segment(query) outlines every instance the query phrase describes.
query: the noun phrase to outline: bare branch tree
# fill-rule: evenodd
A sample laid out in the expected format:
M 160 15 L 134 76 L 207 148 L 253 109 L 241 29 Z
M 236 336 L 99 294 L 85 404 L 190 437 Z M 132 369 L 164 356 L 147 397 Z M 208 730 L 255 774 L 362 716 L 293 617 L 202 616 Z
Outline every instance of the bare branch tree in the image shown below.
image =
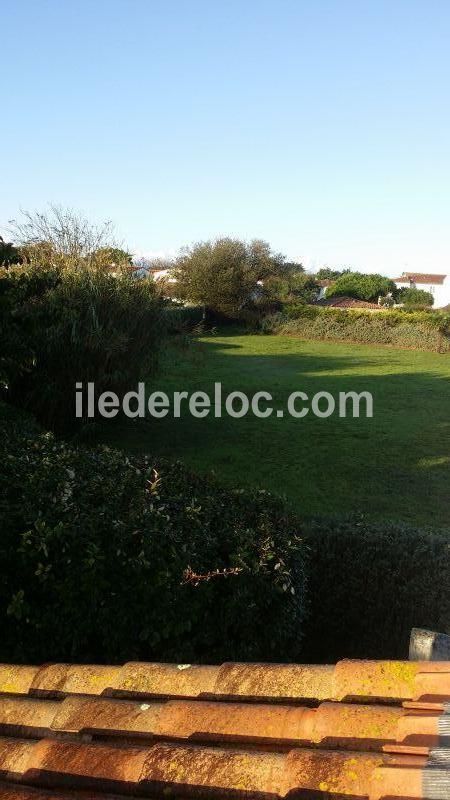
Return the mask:
M 22 211 L 20 220 L 10 220 L 9 225 L 16 244 L 20 246 L 25 259 L 31 262 L 45 264 L 51 263 L 65 268 L 80 269 L 97 268 L 108 265 L 103 262 L 108 251 L 119 246 L 114 238 L 113 224 L 110 220 L 97 224 L 93 224 L 81 214 L 71 209 L 52 204 L 45 212 Z

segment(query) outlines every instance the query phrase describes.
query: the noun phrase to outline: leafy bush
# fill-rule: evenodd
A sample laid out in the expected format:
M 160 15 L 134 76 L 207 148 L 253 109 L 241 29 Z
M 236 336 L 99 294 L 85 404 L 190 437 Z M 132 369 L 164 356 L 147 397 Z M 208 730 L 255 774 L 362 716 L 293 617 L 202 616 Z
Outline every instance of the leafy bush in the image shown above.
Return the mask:
M 184 306 L 178 303 L 168 301 L 164 311 L 166 326 L 169 333 L 180 334 L 193 331 L 203 324 L 204 311 L 202 306 Z
M 133 459 L 107 448 L 74 448 L 42 432 L 25 417 L 16 417 L 9 406 L 0 428 L 0 456 L 3 467 L 0 479 L 0 568 L 4 577 L 0 588 L 1 660 L 52 660 L 109 661 L 136 659 L 212 662 L 230 659 L 334 661 L 342 657 L 405 658 L 411 626 L 450 631 L 450 531 L 421 530 L 394 523 L 372 523 L 359 516 L 301 521 L 289 516 L 280 500 L 262 491 L 228 490 L 163 459 Z M 308 580 L 309 613 L 306 617 L 306 572 Z
M 140 281 L 126 274 L 113 277 L 102 271 L 42 270 L 32 266 L 28 268 L 11 268 L 0 273 L 0 300 L 3 312 L 0 324 L 0 362 L 2 381 L 7 387 L 7 397 L 10 402 L 31 410 L 46 425 L 56 429 L 66 429 L 75 423 L 75 382 L 94 382 L 96 396 L 107 389 L 120 395 L 133 388 L 138 380 L 149 375 L 155 369 L 164 332 L 162 304 L 151 281 Z
M 395 283 L 390 279 L 379 274 L 368 274 L 356 272 L 345 272 L 337 278 L 333 284 L 328 287 L 326 294 L 327 297 L 338 296 L 347 296 L 369 301 L 376 301 L 380 295 L 386 295 L 391 292 L 394 293 L 396 289 Z
M 250 243 L 225 237 L 212 241 L 199 243 L 184 251 L 176 261 L 173 273 L 177 280 L 177 292 L 179 297 L 204 306 L 216 312 L 235 317 L 246 304 L 251 301 L 257 291 L 258 281 L 264 280 L 271 276 L 282 275 L 290 268 L 281 254 L 272 252 L 268 244 L 260 240 L 254 240 Z
M 3 238 L 0 235 L 0 266 L 8 266 L 12 264 L 20 263 L 21 257 L 19 250 L 14 246 L 12 242 L 5 242 Z
M 301 271 L 293 272 L 289 272 L 283 276 L 278 276 L 270 277 L 264 281 L 263 291 L 267 297 L 285 302 L 293 301 L 306 303 L 314 301 L 317 297 L 319 292 L 319 286 L 314 276 L 304 272 L 303 267 Z
M 276 312 L 266 316 L 262 318 L 260 325 L 260 329 L 261 333 L 266 334 L 274 334 L 279 333 L 283 325 L 286 321 L 285 315 L 281 312 Z
M 421 306 L 424 307 L 432 307 L 434 302 L 434 297 L 430 292 L 412 287 L 404 287 L 397 291 L 397 302 L 406 304 L 404 306 L 415 307 Z
M 364 343 L 381 344 L 425 350 L 444 352 L 450 351 L 450 314 L 436 312 L 396 310 L 371 311 L 351 309 L 346 310 L 316 306 L 293 305 L 285 307 L 284 315 L 273 319 L 267 323 L 266 329 L 275 333 L 290 334 L 309 339 L 346 340 Z
M 334 661 L 342 657 L 359 658 L 407 658 L 409 634 L 413 626 L 450 632 L 450 531 L 422 530 L 388 522 L 374 524 L 355 516 L 347 519 L 316 520 L 310 523 L 305 534 L 311 548 L 309 591 L 311 599 L 311 612 L 306 631 L 307 659 L 322 661 Z
M 282 502 L 266 492 L 221 489 L 215 482 L 194 476 L 182 466 L 159 459 L 135 460 L 109 448 L 75 449 L 26 423 L 7 420 L 0 432 L 0 457 L 3 468 L 0 480 L 0 570 L 3 576 L 0 592 L 0 660 L 37 662 L 59 660 L 114 662 L 132 659 L 187 661 L 219 661 L 229 659 L 299 659 L 305 608 L 305 547 L 298 536 L 296 522 L 286 514 Z

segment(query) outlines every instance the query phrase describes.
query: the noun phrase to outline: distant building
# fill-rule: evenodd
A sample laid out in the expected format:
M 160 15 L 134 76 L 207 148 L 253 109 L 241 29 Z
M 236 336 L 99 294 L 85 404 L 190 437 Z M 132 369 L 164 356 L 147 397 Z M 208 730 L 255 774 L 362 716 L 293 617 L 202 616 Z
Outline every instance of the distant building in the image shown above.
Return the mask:
M 347 309 L 364 309 L 372 311 L 380 311 L 384 310 L 383 307 L 376 303 L 370 302 L 360 299 L 344 296 L 334 296 L 330 298 L 325 298 L 317 300 L 315 304 L 324 307 Z
M 177 282 L 175 278 L 171 276 L 171 269 L 167 267 L 162 267 L 159 265 L 154 266 L 151 262 L 147 262 L 144 258 L 141 261 L 136 263 L 133 267 L 133 272 L 139 277 L 144 277 L 151 276 L 156 281 L 164 281 L 168 283 L 175 283 Z
M 317 300 L 321 300 L 325 298 L 326 294 L 327 288 L 335 282 L 336 281 L 334 281 L 330 279 L 322 279 L 317 281 L 317 285 L 319 286 L 319 292 L 317 298 Z
M 441 308 L 450 304 L 450 276 L 445 274 L 436 274 L 420 273 L 404 272 L 400 277 L 393 279 L 398 288 L 415 288 L 423 290 L 433 295 L 435 308 Z

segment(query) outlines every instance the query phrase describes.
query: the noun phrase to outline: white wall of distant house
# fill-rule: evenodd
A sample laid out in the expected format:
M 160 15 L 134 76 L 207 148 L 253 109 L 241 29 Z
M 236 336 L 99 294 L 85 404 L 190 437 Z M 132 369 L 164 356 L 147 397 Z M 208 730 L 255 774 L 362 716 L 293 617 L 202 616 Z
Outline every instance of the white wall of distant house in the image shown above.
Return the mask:
M 176 283 L 176 279 L 172 277 L 169 277 L 170 269 L 164 269 L 162 270 L 155 270 L 150 272 L 154 280 L 167 280 L 168 283 Z
M 430 283 L 423 283 L 421 282 L 416 284 L 408 281 L 395 281 L 397 288 L 409 288 L 410 286 L 431 293 L 434 299 L 433 308 L 441 308 L 450 304 L 450 276 L 447 275 L 442 284 Z

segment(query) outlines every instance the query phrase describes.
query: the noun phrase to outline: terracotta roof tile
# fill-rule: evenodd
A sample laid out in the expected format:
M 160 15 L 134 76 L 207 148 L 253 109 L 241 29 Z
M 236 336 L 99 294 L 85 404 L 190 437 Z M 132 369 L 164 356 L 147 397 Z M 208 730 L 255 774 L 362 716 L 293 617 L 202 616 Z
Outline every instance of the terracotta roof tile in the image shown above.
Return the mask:
M 149 752 L 142 778 L 149 785 L 157 789 L 174 789 L 179 793 L 196 787 L 195 795 L 206 789 L 223 797 L 237 791 L 262 795 L 284 795 L 286 756 L 282 754 L 219 748 L 207 748 L 196 746 L 181 746 L 162 744 L 153 746 Z
M 17 779 L 24 774 L 28 766 L 30 754 L 30 743 L 20 739 L 8 738 L 2 738 L 0 741 L 0 779 L 6 779 L 13 780 Z
M 107 692 L 110 687 L 114 687 L 121 672 L 121 667 L 113 667 L 94 665 L 51 664 L 44 666 L 35 673 L 31 687 L 31 692 L 35 694 L 42 694 L 61 695 L 73 693 L 85 693 L 97 695 Z
M 419 273 L 415 273 L 405 272 L 402 276 L 392 279 L 396 282 L 402 282 L 407 283 L 409 282 L 423 284 L 435 284 L 442 285 L 447 277 L 446 274 L 437 274 Z
M 223 698 L 279 701 L 324 700 L 344 700 L 348 698 L 370 699 L 385 698 L 401 700 L 418 700 L 430 694 L 450 699 L 448 687 L 449 662 L 427 662 L 342 660 L 336 666 L 265 664 L 224 664 L 220 666 L 202 666 L 143 663 L 112 667 L 89 665 L 46 665 L 42 668 L 2 666 L 5 678 L 0 684 L 0 694 L 25 694 L 27 690 L 33 696 L 55 698 L 75 694 L 86 694 L 97 696 L 136 697 Z
M 221 666 L 215 688 L 215 694 L 223 697 L 256 698 L 261 698 L 277 700 L 290 699 L 331 699 L 333 695 L 333 683 L 334 667 L 317 665 L 251 664 L 232 663 Z
M 74 789 L 98 789 L 102 791 L 132 792 L 139 783 L 149 749 L 130 747 L 118 747 L 108 744 L 86 744 L 78 742 L 43 739 L 32 745 L 25 782 L 45 786 L 60 788 L 68 787 Z
M 60 704 L 56 701 L 37 700 L 26 697 L 20 697 L 0 696 L 0 733 L 7 735 L 25 736 L 29 735 L 40 736 L 45 736 L 50 730 Z
M 440 749 L 450 742 L 450 662 L 353 661 L 346 660 L 334 665 L 231 664 L 202 666 L 133 663 L 113 667 L 89 665 L 46 665 L 42 667 L 0 667 L 0 800 L 96 800 L 129 795 L 226 800 L 282 800 L 292 795 L 373 800 L 396 800 L 427 796 L 424 787 L 432 785 L 433 797 L 446 797 L 445 781 L 450 778 Z
M 69 697 L 62 701 L 51 702 L 39 699 L 0 698 L 0 734 L 37 737 L 61 734 L 91 735 L 124 740 L 154 739 L 246 743 L 262 745 L 292 746 L 305 744 L 348 749 L 381 750 L 385 744 L 411 744 L 432 747 L 438 743 L 438 723 L 442 710 L 431 709 L 425 713 L 392 706 L 336 703 L 322 703 L 316 708 L 295 705 L 232 703 L 201 701 L 168 701 L 164 703 L 145 703 L 89 697 Z
M 0 800 L 97 800 L 120 800 L 120 796 L 108 794 L 96 794 L 91 792 L 87 795 L 83 793 L 73 793 L 47 789 L 45 790 L 23 785 L 3 783 L 0 782 Z
M 346 296 L 335 296 L 328 298 L 324 298 L 315 302 L 315 305 L 318 305 L 326 307 L 341 308 L 356 308 L 354 309 L 363 308 L 382 311 L 382 307 L 375 303 L 359 299 Z
M 4 693 L 27 694 L 29 691 L 35 676 L 40 668 L 33 666 L 29 666 L 0 664 L 0 692 Z
M 153 663 L 141 663 L 131 662 L 124 665 L 114 686 L 119 692 L 145 695 L 194 697 L 206 694 L 213 694 L 220 668 L 216 666 L 202 666 L 181 664 L 177 665 Z
M 159 703 L 145 704 L 138 701 L 130 701 L 77 697 L 69 697 L 60 703 L 52 725 L 52 730 L 67 733 L 78 733 L 99 734 L 115 736 L 133 735 L 150 736 L 157 735 L 160 727 L 159 718 L 164 705 Z

